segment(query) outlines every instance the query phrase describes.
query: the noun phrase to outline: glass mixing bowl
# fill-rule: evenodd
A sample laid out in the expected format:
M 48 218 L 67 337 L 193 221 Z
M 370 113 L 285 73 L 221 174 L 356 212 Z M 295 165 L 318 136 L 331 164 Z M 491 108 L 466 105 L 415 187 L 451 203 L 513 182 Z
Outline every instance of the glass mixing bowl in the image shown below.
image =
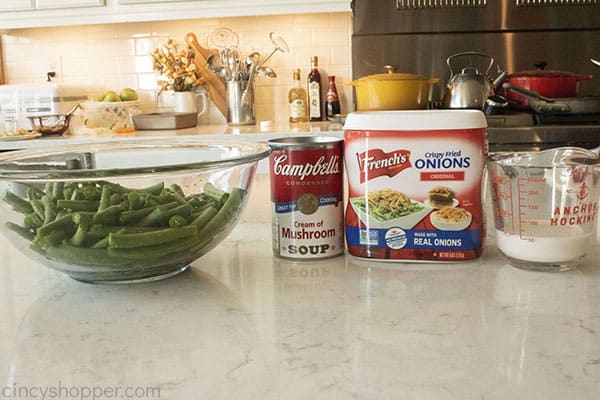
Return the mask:
M 162 279 L 186 270 L 190 263 L 217 246 L 232 230 L 245 206 L 259 160 L 268 156 L 271 148 L 261 143 L 231 142 L 219 143 L 207 140 L 156 140 L 152 139 L 51 147 L 43 149 L 10 152 L 0 155 L 0 230 L 15 247 L 30 257 L 77 280 L 92 282 L 128 282 Z

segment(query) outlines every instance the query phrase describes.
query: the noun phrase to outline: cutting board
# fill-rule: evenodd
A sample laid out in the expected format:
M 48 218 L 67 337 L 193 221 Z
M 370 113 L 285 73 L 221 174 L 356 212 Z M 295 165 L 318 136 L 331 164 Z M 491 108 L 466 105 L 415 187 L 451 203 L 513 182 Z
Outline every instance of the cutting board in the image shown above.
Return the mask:
M 206 81 L 205 83 L 209 96 L 223 115 L 223 116 L 227 117 L 226 88 L 221 78 L 208 68 L 207 58 L 214 53 L 214 52 L 201 46 L 194 33 L 190 32 L 185 35 L 185 40 L 195 52 L 194 62 L 197 68 Z

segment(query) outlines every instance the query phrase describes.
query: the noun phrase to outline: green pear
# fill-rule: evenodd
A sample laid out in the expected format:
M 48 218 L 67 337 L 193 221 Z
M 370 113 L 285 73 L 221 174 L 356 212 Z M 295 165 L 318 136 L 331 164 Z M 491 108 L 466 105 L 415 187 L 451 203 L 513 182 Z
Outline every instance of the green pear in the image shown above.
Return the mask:
M 104 96 L 103 101 L 106 102 L 120 102 L 121 100 L 120 96 L 114 91 L 110 90 L 104 92 Z
M 133 101 L 138 100 L 138 96 L 137 92 L 133 89 L 129 88 L 125 88 L 120 91 L 119 96 L 122 101 Z

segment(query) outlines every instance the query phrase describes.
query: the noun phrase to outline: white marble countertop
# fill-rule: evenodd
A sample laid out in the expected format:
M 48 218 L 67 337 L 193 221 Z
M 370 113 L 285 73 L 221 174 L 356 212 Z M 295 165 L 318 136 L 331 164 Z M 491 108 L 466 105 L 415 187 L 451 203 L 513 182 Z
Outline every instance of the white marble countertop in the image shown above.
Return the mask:
M 77 135 L 69 134 L 44 136 L 30 140 L 4 140 L 0 137 L 0 150 L 15 150 L 72 144 L 108 142 L 118 140 L 135 140 L 158 139 L 171 140 L 175 138 L 180 139 L 209 138 L 224 140 L 264 141 L 278 137 L 296 135 L 319 135 L 343 137 L 342 124 L 327 122 L 314 122 L 302 124 L 276 123 L 263 129 L 260 125 L 240 126 L 230 126 L 226 124 L 204 125 L 199 125 L 195 127 L 175 130 L 140 130 L 127 134 L 95 134 Z
M 248 207 L 232 235 L 211 253 L 193 263 L 188 271 L 171 279 L 145 284 L 119 286 L 83 284 L 28 260 L 8 244 L 3 247 L 0 274 L 0 399 L 42 398 L 42 390 L 62 391 L 61 399 L 101 399 L 124 398 L 163 399 L 327 399 L 404 399 L 415 400 L 598 399 L 600 395 L 600 250 L 595 246 L 579 270 L 557 274 L 529 272 L 509 267 L 496 250 L 494 237 L 489 237 L 482 259 L 462 264 L 419 264 L 358 262 L 348 255 L 314 262 L 292 262 L 275 258 L 271 252 L 268 176 L 258 174 Z M 19 390 L 22 396 L 8 397 Z

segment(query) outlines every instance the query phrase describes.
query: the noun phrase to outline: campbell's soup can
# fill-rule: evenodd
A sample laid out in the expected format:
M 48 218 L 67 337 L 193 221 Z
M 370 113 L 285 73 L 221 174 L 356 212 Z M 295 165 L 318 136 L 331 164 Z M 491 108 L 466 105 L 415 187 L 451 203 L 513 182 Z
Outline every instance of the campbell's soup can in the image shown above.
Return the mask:
M 272 233 L 273 251 L 276 256 L 289 259 L 317 259 L 341 255 L 344 250 L 343 156 L 343 142 L 342 138 L 308 136 L 306 137 L 288 137 L 269 141 L 272 151 L 270 155 L 270 173 L 272 212 Z
M 349 253 L 354 257 L 378 260 L 443 262 L 471 260 L 481 256 L 485 234 L 485 224 L 482 201 L 482 179 L 487 148 L 487 124 L 483 112 L 475 110 L 420 110 L 416 111 L 387 111 L 351 113 L 344 124 L 345 160 L 348 183 L 348 196 L 345 218 L 346 241 Z

